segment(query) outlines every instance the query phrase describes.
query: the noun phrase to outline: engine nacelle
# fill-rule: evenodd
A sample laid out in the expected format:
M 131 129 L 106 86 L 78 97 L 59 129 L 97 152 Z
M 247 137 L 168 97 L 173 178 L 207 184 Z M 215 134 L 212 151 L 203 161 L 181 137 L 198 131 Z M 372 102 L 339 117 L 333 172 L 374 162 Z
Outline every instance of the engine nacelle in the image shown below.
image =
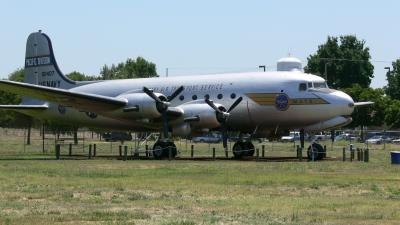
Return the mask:
M 139 119 L 146 118 L 148 119 L 159 118 L 162 114 L 158 111 L 155 100 L 148 96 L 147 94 L 143 93 L 131 93 L 129 94 L 124 94 L 116 97 L 119 98 L 123 98 L 128 100 L 128 104 L 124 107 L 122 111 L 120 111 L 122 117 L 124 117 L 132 119 Z M 157 93 L 155 93 L 160 99 L 164 98 L 166 97 L 161 94 Z
M 184 137 L 190 136 L 195 133 L 202 132 L 202 131 L 217 128 L 220 126 L 220 122 L 217 120 L 217 116 L 215 110 L 201 100 L 195 101 L 178 106 L 184 112 L 180 120 L 176 121 L 172 128 L 173 135 Z M 217 107 L 224 107 L 221 105 L 217 105 Z
M 186 104 L 179 106 L 184 111 L 183 118 L 199 117 L 198 118 L 200 119 L 197 121 L 190 122 L 192 128 L 201 129 L 206 128 L 211 129 L 216 128 L 220 126 L 220 122 L 217 119 L 216 113 L 215 110 L 205 103 L 198 103 L 194 104 Z

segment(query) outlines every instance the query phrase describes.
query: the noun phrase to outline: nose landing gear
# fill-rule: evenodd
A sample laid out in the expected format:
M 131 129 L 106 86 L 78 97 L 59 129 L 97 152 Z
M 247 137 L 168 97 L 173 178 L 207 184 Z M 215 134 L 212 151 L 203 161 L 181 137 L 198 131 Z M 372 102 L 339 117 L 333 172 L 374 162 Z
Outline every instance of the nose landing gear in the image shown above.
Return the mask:
M 320 144 L 316 143 L 312 143 L 308 148 L 307 155 L 309 160 L 313 161 L 316 160 L 321 160 L 326 157 L 326 152 L 324 148 Z

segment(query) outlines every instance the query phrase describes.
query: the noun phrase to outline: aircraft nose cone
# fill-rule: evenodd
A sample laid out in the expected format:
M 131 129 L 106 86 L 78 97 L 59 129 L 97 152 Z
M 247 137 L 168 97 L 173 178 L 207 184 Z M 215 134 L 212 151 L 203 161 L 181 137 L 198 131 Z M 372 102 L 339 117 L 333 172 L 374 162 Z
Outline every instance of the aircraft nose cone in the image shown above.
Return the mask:
M 350 115 L 353 113 L 354 109 L 354 102 L 351 96 L 341 91 L 336 91 L 332 94 L 336 97 L 335 98 L 334 100 L 338 107 L 340 107 L 340 108 L 343 113 L 343 115 Z

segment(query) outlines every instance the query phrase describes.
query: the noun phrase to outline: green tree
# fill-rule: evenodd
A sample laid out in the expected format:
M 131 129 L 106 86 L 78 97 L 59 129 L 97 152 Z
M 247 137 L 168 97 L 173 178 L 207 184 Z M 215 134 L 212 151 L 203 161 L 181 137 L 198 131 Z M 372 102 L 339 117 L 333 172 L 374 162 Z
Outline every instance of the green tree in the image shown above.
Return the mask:
M 355 102 L 371 101 L 375 104 L 366 106 L 356 107 L 352 115 L 353 121 L 350 125 L 350 127 L 359 127 L 363 130 L 364 126 L 380 126 L 384 125 L 385 119 L 385 111 L 388 104 L 390 104 L 390 98 L 384 95 L 383 89 L 379 88 L 375 89 L 371 88 L 363 88 L 360 84 L 355 84 L 350 88 L 342 89 L 351 96 Z
M 72 72 L 66 75 L 69 79 L 76 81 L 87 81 L 98 80 L 101 78 L 99 77 L 93 76 L 89 76 L 79 72 L 75 71 Z
M 387 106 L 385 110 L 385 121 L 386 125 L 390 128 L 400 128 L 400 100 L 394 99 L 387 105 Z
M 32 122 L 32 118 L 31 117 L 14 111 L 6 110 L 0 110 L 0 125 L 2 126 L 13 127 L 25 127 L 26 125 L 30 126 Z M 0 104 L 7 105 L 15 105 L 20 104 L 21 100 L 22 100 L 20 96 L 6 92 L 1 91 L 0 94 Z M 8 75 L 8 79 L 14 81 L 23 82 L 24 78 L 24 69 L 18 69 Z
M 12 81 L 23 82 L 24 80 L 24 69 L 20 68 L 22 69 L 18 69 L 11 73 L 8 77 L 8 79 Z
M 398 59 L 394 62 L 392 62 L 392 66 L 393 68 L 390 72 L 388 71 L 386 75 L 388 83 L 387 86 L 384 87 L 385 93 L 393 99 L 397 99 L 400 100 L 400 59 Z
M 113 64 L 110 67 L 106 65 L 103 66 L 100 73 L 103 80 L 120 79 L 142 78 L 149 77 L 157 77 L 156 66 L 154 63 L 148 61 L 141 57 L 137 57 L 136 60 L 129 58 L 124 62 L 118 63 L 117 65 Z
M 365 88 L 369 86 L 373 77 L 373 70 L 374 68 L 370 61 L 371 57 L 369 53 L 369 49 L 365 44 L 365 40 L 358 40 L 354 35 L 345 35 L 347 36 L 333 37 L 328 37 L 327 42 L 319 46 L 317 52 L 309 56 L 307 65 L 305 68 L 305 72 L 315 74 L 324 77 L 325 69 L 325 65 L 326 63 L 328 81 L 327 81 L 329 86 L 336 89 L 341 88 L 350 88 L 354 84 L 359 84 L 360 86 Z

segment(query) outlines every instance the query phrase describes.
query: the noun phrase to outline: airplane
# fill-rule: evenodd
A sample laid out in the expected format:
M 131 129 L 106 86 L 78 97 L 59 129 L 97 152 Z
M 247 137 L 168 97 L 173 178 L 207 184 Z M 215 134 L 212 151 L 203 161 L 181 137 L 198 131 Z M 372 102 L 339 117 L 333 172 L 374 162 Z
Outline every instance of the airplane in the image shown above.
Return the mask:
M 372 104 L 371 102 L 363 102 L 355 103 L 351 97 L 342 91 L 330 89 L 323 78 L 300 71 L 280 72 L 256 72 L 165 77 L 134 79 L 88 81 L 79 82 L 73 81 L 64 76 L 57 64 L 49 36 L 40 31 L 29 34 L 26 47 L 24 82 L 0 80 L 0 90 L 24 96 L 20 105 L 0 105 L 0 109 L 13 110 L 43 120 L 53 120 L 62 121 L 79 126 L 94 127 L 112 130 L 122 130 L 140 132 L 160 132 L 160 137 L 153 146 L 153 157 L 159 159 L 167 157 L 171 148 L 174 158 L 177 152 L 172 136 L 189 137 L 216 130 L 222 132 L 223 146 L 227 149 L 228 132 L 239 132 L 243 136 L 270 138 L 281 135 L 288 130 L 300 130 L 304 133 L 337 128 L 349 124 L 352 120 L 350 116 L 356 106 Z M 250 139 L 239 138 L 232 147 L 233 155 L 237 158 L 254 155 L 254 146 Z M 316 143 L 309 146 L 309 157 L 323 158 L 323 147 Z M 315 155 L 310 155 L 310 147 L 319 149 Z

